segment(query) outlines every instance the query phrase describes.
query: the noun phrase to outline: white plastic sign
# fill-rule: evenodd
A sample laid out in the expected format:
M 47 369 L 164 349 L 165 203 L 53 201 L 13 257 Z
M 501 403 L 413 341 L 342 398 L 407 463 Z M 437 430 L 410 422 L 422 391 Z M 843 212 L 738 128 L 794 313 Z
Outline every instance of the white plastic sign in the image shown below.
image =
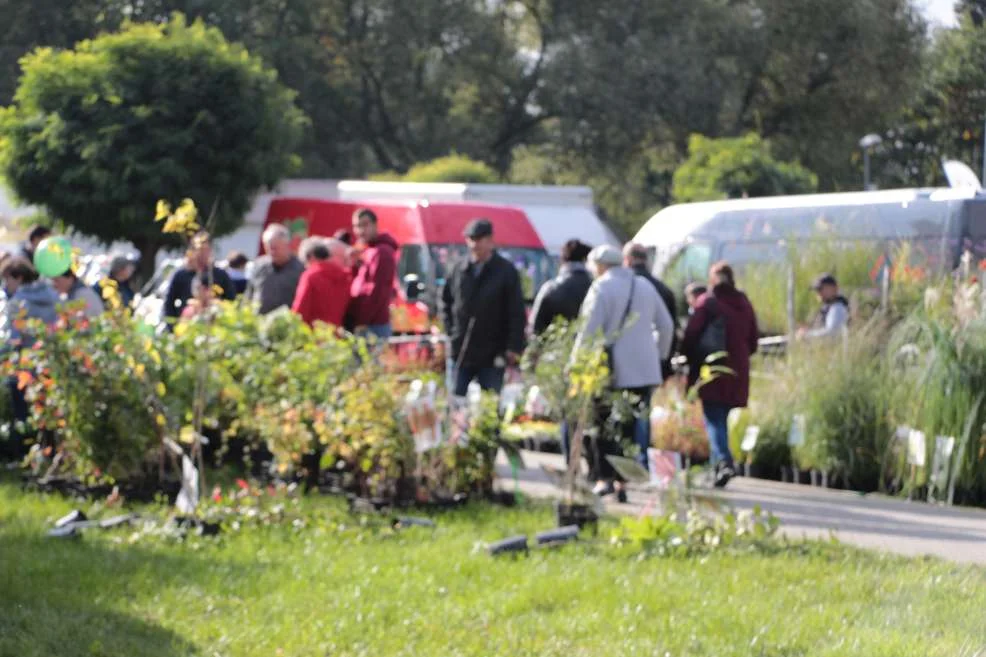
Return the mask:
M 926 437 L 923 432 L 911 429 L 908 438 L 908 445 L 907 458 L 908 464 L 917 467 L 924 467 L 926 464 Z
M 756 447 L 760 433 L 760 426 L 752 425 L 747 427 L 740 447 L 742 452 L 752 452 Z

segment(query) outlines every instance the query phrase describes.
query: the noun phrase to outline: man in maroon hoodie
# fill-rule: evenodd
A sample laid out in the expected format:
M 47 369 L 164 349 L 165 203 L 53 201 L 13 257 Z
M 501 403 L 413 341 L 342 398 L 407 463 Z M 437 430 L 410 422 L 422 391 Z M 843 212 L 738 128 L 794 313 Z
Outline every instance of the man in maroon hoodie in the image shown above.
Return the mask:
M 388 234 L 379 232 L 375 212 L 364 207 L 355 212 L 353 218 L 353 232 L 364 247 L 357 273 L 352 283 L 350 313 L 358 335 L 372 335 L 381 340 L 391 337 L 390 306 L 394 292 L 398 243 Z

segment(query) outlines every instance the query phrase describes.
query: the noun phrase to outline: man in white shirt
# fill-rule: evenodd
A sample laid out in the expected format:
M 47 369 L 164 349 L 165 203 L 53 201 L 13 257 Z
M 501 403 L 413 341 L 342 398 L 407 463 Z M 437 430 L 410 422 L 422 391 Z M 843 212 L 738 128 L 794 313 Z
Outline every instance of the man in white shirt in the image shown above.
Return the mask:
M 821 305 L 813 323 L 809 329 L 803 329 L 799 334 L 801 338 L 812 339 L 838 337 L 843 335 L 847 330 L 850 317 L 848 300 L 840 294 L 838 283 L 834 276 L 830 274 L 824 274 L 816 280 L 814 288 Z

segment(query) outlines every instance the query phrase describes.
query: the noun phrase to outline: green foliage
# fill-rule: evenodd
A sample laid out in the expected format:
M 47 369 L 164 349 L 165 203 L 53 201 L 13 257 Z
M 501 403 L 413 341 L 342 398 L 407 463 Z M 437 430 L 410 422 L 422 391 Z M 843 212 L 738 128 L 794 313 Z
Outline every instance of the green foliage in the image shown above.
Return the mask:
M 51 215 L 80 232 L 107 242 L 129 238 L 150 262 L 160 245 L 178 245 L 174 237 L 163 236 L 147 218 L 147 211 L 160 197 L 175 202 L 186 196 L 210 211 L 208 228 L 220 236 L 238 228 L 256 190 L 275 184 L 298 164 L 294 152 L 306 120 L 293 103 L 294 93 L 279 85 L 276 73 L 237 45 L 229 44 L 218 30 L 176 16 L 164 24 L 129 24 L 122 31 L 79 43 L 74 50 L 60 51 L 41 48 L 23 59 L 24 72 L 13 105 L 0 113 L 0 138 L 3 172 L 21 200 L 45 207 Z
M 689 140 L 689 157 L 674 173 L 672 193 L 676 202 L 688 202 L 807 193 L 815 191 L 818 185 L 818 177 L 797 163 L 780 162 L 772 156 L 769 144 L 753 133 L 737 138 L 710 139 L 700 135 L 692 135 Z
M 986 319 L 982 289 L 978 283 L 969 283 L 968 279 L 958 285 L 941 285 L 937 291 L 939 296 L 952 300 L 945 313 L 934 306 L 920 307 L 896 329 L 888 347 L 888 356 L 893 366 L 893 376 L 898 383 L 895 392 L 892 416 L 895 424 L 911 426 L 927 433 L 927 467 L 931 467 L 935 436 L 951 436 L 957 440 L 953 457 L 954 481 L 959 497 L 981 502 L 986 496 L 986 398 Z M 891 463 L 900 479 L 910 484 L 907 465 L 900 459 Z M 928 469 L 924 469 L 915 484 L 926 484 Z
M 768 547 L 779 526 L 778 520 L 771 514 L 764 515 L 759 507 L 751 511 L 732 512 L 708 516 L 694 509 L 688 511 L 682 522 L 675 513 L 663 516 L 647 516 L 632 518 L 621 518 L 619 525 L 611 534 L 610 541 L 618 552 L 629 553 L 637 552 L 647 556 L 667 557 L 700 555 L 722 550 L 734 549 L 745 550 Z
M 868 491 L 882 489 L 884 460 L 889 448 L 891 433 L 889 413 L 892 390 L 899 384 L 885 368 L 883 346 L 886 342 L 886 329 L 877 321 L 853 332 L 847 341 L 836 340 L 801 344 L 793 347 L 788 357 L 761 371 L 753 396 L 759 401 L 752 410 L 750 423 L 761 426 L 759 450 L 752 455 L 752 462 L 766 470 L 772 470 L 781 464 L 776 460 L 785 456 L 783 452 L 795 414 L 805 417 L 805 443 L 794 450 L 788 463 L 829 473 L 850 489 Z
M 481 506 L 435 516 L 437 527 L 394 530 L 369 518 L 353 518 L 337 500 L 318 496 L 283 502 L 285 516 L 301 518 L 305 524 L 249 522 L 216 538 L 190 536 L 183 542 L 148 537 L 131 544 L 133 530 L 89 531 L 80 542 L 44 539 L 51 521 L 78 507 L 77 499 L 23 493 L 16 482 L 0 483 L 0 552 L 17 557 L 0 559 L 0 612 L 6 631 L 0 633 L 0 654 L 24 657 L 119 655 L 174 657 L 216 653 L 252 657 L 353 654 L 360 650 L 378 657 L 448 654 L 450 645 L 462 657 L 514 654 L 562 657 L 581 654 L 605 657 L 639 654 L 706 655 L 747 657 L 751 654 L 843 657 L 848 654 L 903 657 L 970 657 L 983 645 L 982 610 L 986 605 L 981 568 L 927 559 L 903 559 L 835 545 L 793 544 L 779 550 L 718 550 L 696 558 L 652 559 L 618 558 L 606 547 L 589 541 L 559 550 L 534 551 L 525 559 L 491 559 L 475 545 L 518 533 L 532 534 L 550 527 L 553 517 L 549 507 L 511 509 Z M 165 514 L 158 506 L 134 506 L 144 518 Z M 710 622 L 709 609 L 730 609 L 718 622 Z M 91 517 L 104 517 L 93 504 L 81 507 Z M 673 617 L 674 629 L 661 630 Z
M 404 182 L 429 183 L 482 183 L 491 184 L 499 182 L 499 177 L 493 169 L 485 164 L 458 154 L 454 154 L 427 162 L 417 163 L 402 175 L 391 172 L 371 176 L 373 180 Z

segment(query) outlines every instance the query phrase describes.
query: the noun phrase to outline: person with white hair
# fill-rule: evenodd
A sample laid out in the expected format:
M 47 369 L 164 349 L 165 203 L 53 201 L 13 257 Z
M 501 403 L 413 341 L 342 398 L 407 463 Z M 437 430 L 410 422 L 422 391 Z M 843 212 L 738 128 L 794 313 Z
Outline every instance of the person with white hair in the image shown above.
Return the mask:
M 300 259 L 292 252 L 290 231 L 283 224 L 271 224 L 264 231 L 262 239 L 266 254 L 256 260 L 252 277 L 246 293 L 247 300 L 254 304 L 261 314 L 266 314 L 285 306 L 290 307 L 293 303 L 300 278 L 305 269 Z
M 646 468 L 649 432 L 638 431 L 637 417 L 648 417 L 653 390 L 663 383 L 661 361 L 670 355 L 674 330 L 674 322 L 666 306 L 653 286 L 624 265 L 623 253 L 614 246 L 605 245 L 594 248 L 588 256 L 589 268 L 595 278 L 582 306 L 583 326 L 577 336 L 574 349 L 598 348 L 600 339 L 607 350 L 613 391 L 626 394 L 635 401 L 635 416 L 620 421 L 618 427 L 612 427 L 610 405 L 604 402 L 599 405 L 597 420 L 597 435 L 587 440 L 586 453 L 590 468 L 590 478 L 596 481 L 595 492 L 600 495 L 616 493 L 620 502 L 627 501 L 622 479 L 605 458 L 606 454 L 622 454 L 621 439 L 634 440 L 640 449 L 639 459 Z
M 351 272 L 346 263 L 346 252 L 348 247 L 342 242 L 335 239 L 310 238 L 303 242 L 299 250 L 308 265 L 301 277 L 291 309 L 311 326 L 318 322 L 342 328 L 345 313 L 350 301 Z

